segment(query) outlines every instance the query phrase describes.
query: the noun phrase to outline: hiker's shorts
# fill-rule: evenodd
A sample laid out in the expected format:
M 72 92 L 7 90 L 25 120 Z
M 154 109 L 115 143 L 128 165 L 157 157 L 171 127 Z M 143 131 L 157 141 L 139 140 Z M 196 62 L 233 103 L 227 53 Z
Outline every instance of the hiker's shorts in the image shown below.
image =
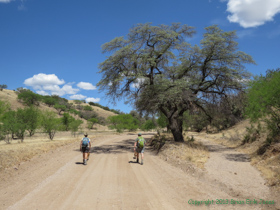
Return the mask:
M 137 153 L 144 153 L 145 147 L 141 148 L 137 147 L 136 150 Z
M 82 147 L 82 152 L 85 153 L 89 153 L 89 147 Z

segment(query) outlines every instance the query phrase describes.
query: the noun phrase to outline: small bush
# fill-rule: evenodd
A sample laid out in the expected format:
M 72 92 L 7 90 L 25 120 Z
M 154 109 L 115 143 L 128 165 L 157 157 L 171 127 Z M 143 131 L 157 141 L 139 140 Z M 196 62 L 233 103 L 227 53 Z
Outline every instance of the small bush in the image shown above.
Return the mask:
M 195 140 L 193 136 L 193 134 L 191 137 L 187 136 L 187 141 L 190 142 L 194 142 Z

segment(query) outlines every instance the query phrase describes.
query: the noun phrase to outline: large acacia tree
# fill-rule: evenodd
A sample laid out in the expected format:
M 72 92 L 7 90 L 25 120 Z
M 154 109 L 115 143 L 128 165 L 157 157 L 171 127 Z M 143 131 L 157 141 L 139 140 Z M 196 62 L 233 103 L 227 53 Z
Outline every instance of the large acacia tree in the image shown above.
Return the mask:
M 165 115 L 168 120 L 169 127 L 174 137 L 175 141 L 184 141 L 182 133 L 183 113 L 188 110 L 195 109 L 200 109 L 205 112 L 211 120 L 211 115 L 207 113 L 206 104 L 214 101 L 235 91 L 241 90 L 243 86 L 242 82 L 250 76 L 245 69 L 244 64 L 254 62 L 250 56 L 237 50 L 236 36 L 234 31 L 224 32 L 217 25 L 207 27 L 203 38 L 200 43 L 200 46 L 191 46 L 186 40 L 195 33 L 193 27 L 179 24 L 153 26 L 150 24 L 139 24 L 132 28 L 126 37 L 118 37 L 107 43 L 102 46 L 103 53 L 112 53 L 99 67 L 103 77 L 98 85 L 101 90 L 106 92 L 107 96 L 114 100 L 124 98 L 128 101 L 132 102 L 139 111 L 154 112 L 159 111 Z

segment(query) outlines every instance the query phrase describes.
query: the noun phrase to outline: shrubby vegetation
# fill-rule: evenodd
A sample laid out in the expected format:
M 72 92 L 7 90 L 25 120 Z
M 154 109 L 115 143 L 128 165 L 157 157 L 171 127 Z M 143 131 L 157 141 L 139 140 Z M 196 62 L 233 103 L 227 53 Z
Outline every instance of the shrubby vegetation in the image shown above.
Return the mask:
M 112 116 L 108 117 L 109 128 L 114 129 L 116 129 L 117 132 L 122 132 L 127 129 L 127 130 L 132 131 L 134 131 L 138 129 L 139 127 L 139 121 L 131 115 L 129 114 L 119 114 L 121 115 Z
M 110 109 L 109 107 L 100 105 L 99 103 L 89 102 L 89 105 L 94 106 L 96 106 L 108 111 L 110 111 L 116 114 L 123 114 L 120 110 Z
M 7 88 L 7 85 L 5 84 L 1 84 L 0 87 L 0 91 L 4 91 L 2 90 Z
M 30 90 L 26 89 L 19 89 L 18 94 L 18 99 L 26 105 L 28 106 L 32 105 L 36 105 L 38 106 L 39 104 L 40 99 L 41 101 L 41 95 L 35 93 Z
M 280 141 L 280 99 L 279 95 L 280 91 L 280 68 L 274 70 L 268 70 L 265 76 L 261 75 L 262 76 L 257 76 L 249 83 L 249 87 L 247 95 L 248 97 L 248 104 L 246 108 L 246 115 L 250 118 L 251 122 L 256 122 L 260 120 L 264 121 L 269 132 L 269 134 L 265 143 L 258 151 L 259 154 L 263 154 L 268 146 L 272 144 Z

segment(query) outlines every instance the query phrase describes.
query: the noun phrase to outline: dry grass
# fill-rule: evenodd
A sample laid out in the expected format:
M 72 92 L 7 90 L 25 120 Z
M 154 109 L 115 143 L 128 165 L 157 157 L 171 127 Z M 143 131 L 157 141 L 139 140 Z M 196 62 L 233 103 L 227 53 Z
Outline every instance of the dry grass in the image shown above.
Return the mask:
M 103 109 L 99 107 L 95 106 L 91 106 L 95 112 L 97 112 L 99 116 L 100 116 L 106 119 L 107 117 L 112 116 L 118 115 L 114 113 Z M 79 104 L 82 106 L 87 106 L 90 104 L 84 103 Z M 75 101 L 73 100 L 69 100 L 69 103 L 71 103 L 75 104 Z
M 189 163 L 194 165 L 199 168 L 204 168 L 204 165 L 207 161 L 209 157 L 209 153 L 206 147 L 201 144 L 201 143 L 195 141 L 187 141 L 183 143 L 174 142 L 173 138 L 171 134 L 166 134 L 165 137 L 166 139 L 165 144 L 161 149 L 160 154 L 159 152 L 160 156 L 164 158 L 170 162 L 176 162 L 179 164 Z M 186 135 L 184 139 L 187 139 Z
M 22 162 L 30 160 L 33 157 L 42 153 L 45 153 L 58 147 L 60 147 L 74 142 L 79 141 L 77 137 L 76 138 L 69 136 L 69 133 L 67 133 L 66 136 L 61 134 L 56 138 L 57 139 L 52 141 L 47 139 L 48 138 L 44 135 L 38 135 L 37 133 L 37 137 L 26 138 L 23 143 L 19 143 L 21 141 L 13 140 L 11 144 L 6 144 L 4 141 L 0 142 L 0 171 L 10 167 L 15 167 L 15 168 Z

